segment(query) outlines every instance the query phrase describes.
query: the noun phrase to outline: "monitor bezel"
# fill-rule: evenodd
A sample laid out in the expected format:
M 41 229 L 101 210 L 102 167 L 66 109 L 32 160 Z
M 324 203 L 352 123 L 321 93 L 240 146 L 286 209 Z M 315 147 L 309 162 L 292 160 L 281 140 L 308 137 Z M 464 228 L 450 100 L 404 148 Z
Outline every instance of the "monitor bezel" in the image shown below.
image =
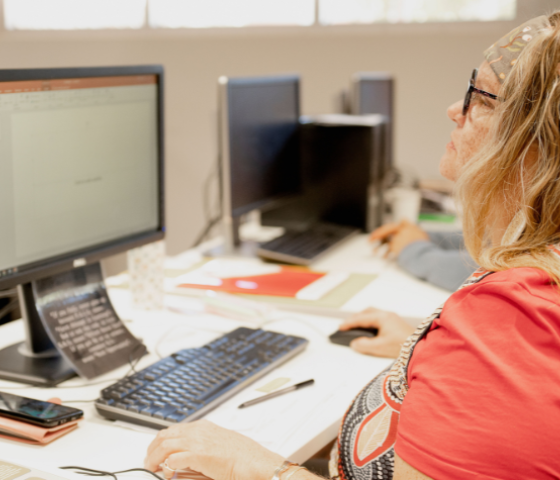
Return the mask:
M 17 267 L 17 272 L 4 277 L 0 276 L 0 289 L 7 289 L 69 270 L 76 267 L 97 262 L 107 257 L 112 256 L 143 245 L 163 239 L 165 234 L 165 207 L 164 152 L 164 70 L 162 65 L 139 65 L 135 66 L 125 66 L 31 69 L 0 69 L 0 82 L 17 81 L 118 76 L 157 75 L 157 128 L 158 144 L 157 148 L 158 160 L 158 225 L 156 229 L 143 232 L 51 257 Z
M 220 127 L 220 168 L 223 215 L 224 222 L 228 224 L 232 222 L 234 218 L 238 218 L 254 210 L 271 208 L 288 199 L 293 197 L 297 192 L 275 195 L 234 209 L 232 205 L 231 170 L 229 123 L 229 102 L 230 88 L 261 85 L 294 83 L 296 87 L 296 115 L 298 122 L 301 115 L 301 76 L 296 74 L 283 75 L 250 77 L 230 77 L 224 76 L 219 78 L 219 105 Z
M 356 115 L 370 114 L 362 112 L 361 88 L 364 83 L 370 81 L 392 81 L 394 90 L 394 85 L 395 79 L 393 75 L 387 72 L 360 72 L 355 74 L 354 74 L 351 80 L 352 87 L 351 88 L 352 92 L 351 99 L 351 114 Z M 394 91 L 393 93 L 393 110 L 394 108 Z

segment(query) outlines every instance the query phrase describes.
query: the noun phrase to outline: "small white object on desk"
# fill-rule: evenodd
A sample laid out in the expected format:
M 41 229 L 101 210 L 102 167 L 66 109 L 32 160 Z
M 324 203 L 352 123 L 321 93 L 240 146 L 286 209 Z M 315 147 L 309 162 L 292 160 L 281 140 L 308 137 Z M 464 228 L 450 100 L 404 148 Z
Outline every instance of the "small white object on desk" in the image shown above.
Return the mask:
M 349 278 L 350 274 L 345 272 L 330 272 L 297 292 L 296 299 L 314 301 L 319 300 L 335 288 L 340 285 Z

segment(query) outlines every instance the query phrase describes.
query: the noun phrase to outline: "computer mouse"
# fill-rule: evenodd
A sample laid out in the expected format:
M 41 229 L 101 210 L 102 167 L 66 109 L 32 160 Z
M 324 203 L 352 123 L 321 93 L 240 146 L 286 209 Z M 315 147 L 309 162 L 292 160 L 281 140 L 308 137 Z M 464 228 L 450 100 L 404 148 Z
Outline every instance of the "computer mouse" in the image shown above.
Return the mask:
M 367 337 L 371 338 L 377 336 L 379 330 L 375 328 L 368 329 L 362 328 L 357 328 L 345 331 L 339 330 L 332 334 L 329 338 L 331 342 L 340 345 L 349 346 L 352 341 L 357 338 L 363 337 Z

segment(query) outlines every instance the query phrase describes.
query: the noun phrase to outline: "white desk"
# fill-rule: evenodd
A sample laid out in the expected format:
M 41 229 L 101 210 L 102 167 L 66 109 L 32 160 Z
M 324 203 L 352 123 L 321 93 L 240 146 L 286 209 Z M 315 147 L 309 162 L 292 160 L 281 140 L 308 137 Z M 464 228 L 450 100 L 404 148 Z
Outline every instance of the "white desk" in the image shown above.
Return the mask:
M 234 397 L 209 414 L 207 418 L 225 427 L 232 428 L 257 440 L 267 447 L 294 461 L 303 462 L 336 436 L 341 418 L 352 399 L 368 381 L 390 364 L 391 360 L 360 355 L 347 348 L 330 344 L 326 336 L 336 330 L 340 321 L 334 318 L 320 317 L 278 311 L 264 328 L 307 337 L 311 343 L 306 351 Z M 44 468 L 66 465 L 73 465 L 110 470 L 118 470 L 142 466 L 145 452 L 155 433 L 110 422 L 97 415 L 92 403 L 73 405 L 84 410 L 86 418 L 77 430 L 47 446 L 31 446 L 0 439 L 0 458 Z M 180 349 L 201 345 L 239 326 L 238 322 L 203 313 L 198 299 L 167 297 L 176 306 L 180 301 L 183 310 L 192 313 L 181 315 L 169 311 L 149 312 L 132 309 L 128 290 L 111 289 L 110 294 L 116 309 L 134 334 L 142 338 L 152 353 L 141 360 L 138 369 L 157 361 L 155 350 L 156 345 L 163 356 Z M 363 236 L 352 241 L 313 267 L 323 270 L 379 271 L 381 275 L 345 308 L 349 311 L 369 305 L 395 310 L 404 315 L 416 317 L 425 316 L 447 297 L 447 293 L 414 279 L 370 254 Z M 74 379 L 55 389 L 41 389 L 30 387 L 7 391 L 40 399 L 59 397 L 65 402 L 96 399 L 99 390 L 125 374 L 128 366 L 106 375 L 107 383 L 85 386 L 82 380 Z M 254 389 L 277 377 L 286 377 L 296 381 L 315 378 L 316 385 L 243 410 L 235 408 L 242 402 L 257 395 Z M 22 322 L 14 322 L 0 328 L 0 348 L 23 339 Z M 83 478 L 59 470 L 58 475 L 68 478 Z M 0 389 L 18 386 L 9 382 L 0 381 Z M 423 299 L 420 309 L 414 310 L 413 301 L 419 298 Z

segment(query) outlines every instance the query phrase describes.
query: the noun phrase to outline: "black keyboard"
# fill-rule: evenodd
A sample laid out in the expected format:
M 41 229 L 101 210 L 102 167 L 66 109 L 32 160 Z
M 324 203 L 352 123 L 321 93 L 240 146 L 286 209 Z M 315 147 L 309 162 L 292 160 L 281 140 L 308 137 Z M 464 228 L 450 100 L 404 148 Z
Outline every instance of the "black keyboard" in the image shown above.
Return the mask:
M 359 232 L 354 228 L 330 224 L 318 224 L 305 231 L 288 231 L 281 236 L 261 245 L 258 251 L 258 255 L 263 258 L 289 263 L 304 265 L 308 265 L 332 249 Z
M 244 388 L 305 349 L 309 341 L 302 338 L 266 331 L 259 329 L 239 328 L 202 347 L 182 350 L 102 390 L 101 397 L 94 403 L 98 412 L 109 419 L 122 420 L 158 429 L 164 428 L 176 423 L 198 419 Z

